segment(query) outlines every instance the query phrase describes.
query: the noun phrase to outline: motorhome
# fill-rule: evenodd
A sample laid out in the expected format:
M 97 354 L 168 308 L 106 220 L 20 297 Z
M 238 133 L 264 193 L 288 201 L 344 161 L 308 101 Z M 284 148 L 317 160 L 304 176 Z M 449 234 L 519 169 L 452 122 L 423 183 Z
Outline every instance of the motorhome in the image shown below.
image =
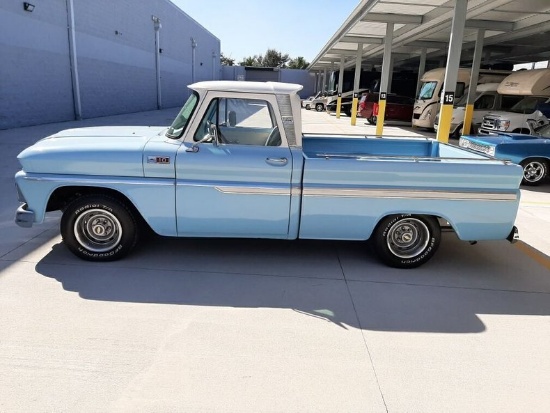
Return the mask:
M 504 79 L 500 84 L 497 90 L 499 94 L 515 95 L 524 97 L 507 111 L 499 111 L 491 112 L 484 116 L 479 133 L 485 134 L 505 131 L 509 132 L 530 134 L 535 128 L 550 123 L 550 69 L 535 69 L 533 70 L 516 71 Z
M 476 134 L 480 127 L 484 116 L 492 111 L 501 110 L 508 110 L 524 97 L 520 95 L 503 95 L 498 93 L 497 90 L 500 83 L 486 83 L 484 84 L 478 84 L 476 90 L 476 94 L 473 105 L 473 112 L 470 133 Z M 462 133 L 468 94 L 464 94 L 462 98 L 456 102 L 453 110 L 449 134 L 451 138 L 458 139 Z M 439 113 L 435 119 L 434 127 L 437 131 L 439 122 Z
M 444 90 L 443 86 L 446 68 L 437 68 L 424 73 L 421 79 L 421 87 L 414 106 L 412 121 L 413 126 L 426 128 L 430 129 L 434 128 L 435 118 L 439 112 L 441 96 Z M 468 89 L 470 80 L 471 72 L 471 68 L 459 68 L 457 75 L 457 80 L 455 92 L 455 101 L 461 98 L 465 95 Z M 487 70 L 483 69 L 479 71 L 478 80 L 478 84 L 500 82 L 511 72 L 505 71 Z

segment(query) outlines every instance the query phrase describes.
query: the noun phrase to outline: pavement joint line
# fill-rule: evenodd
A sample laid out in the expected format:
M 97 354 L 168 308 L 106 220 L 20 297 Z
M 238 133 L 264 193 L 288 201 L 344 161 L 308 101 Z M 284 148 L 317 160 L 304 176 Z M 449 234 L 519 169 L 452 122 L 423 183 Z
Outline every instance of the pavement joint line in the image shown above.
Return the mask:
M 16 260 L 5 260 L 4 257 L 9 254 L 24 246 L 28 244 L 32 241 L 38 238 L 51 229 L 52 228 L 46 227 L 45 229 L 33 237 L 20 244 L 19 245 L 0 256 L 0 261 L 8 261 L 6 262 L 14 261 L 18 261 Z
M 375 367 L 373 358 L 369 348 L 367 340 L 365 336 L 365 330 L 362 325 L 351 292 L 340 257 L 339 249 L 336 247 L 336 254 L 341 271 L 348 293 L 356 318 L 359 329 L 361 333 L 367 354 L 369 358 L 372 370 L 375 377 L 376 381 L 384 407 L 387 413 L 389 412 L 388 408 Z
M 516 248 L 529 257 L 550 271 L 550 257 L 541 252 L 529 245 L 522 241 L 520 241 L 515 244 Z
M 179 273 L 181 272 L 197 274 L 212 274 L 252 276 L 263 277 L 290 278 L 308 279 L 317 280 L 346 281 L 341 278 L 309 276 L 305 275 L 291 275 L 271 274 L 249 273 L 238 272 L 218 271 L 191 270 L 189 269 L 175 269 L 165 268 L 161 269 L 157 268 L 125 266 L 124 267 L 114 266 L 107 266 L 100 263 L 90 263 L 90 267 L 99 268 L 108 268 L 116 270 L 124 269 L 143 270 L 161 272 Z M 41 263 L 41 265 L 46 266 L 78 267 L 82 265 L 78 263 L 61 263 L 58 262 L 54 263 Z M 0 261 L 7 262 L 19 262 L 31 264 L 37 264 L 41 261 L 35 261 L 19 259 L 4 259 L 0 258 Z
M 398 285 L 404 285 L 414 287 L 426 287 L 441 288 L 450 289 L 473 290 L 488 291 L 508 293 L 535 294 L 550 295 L 550 292 L 542 291 L 515 290 L 511 289 L 492 288 L 484 287 L 475 287 L 453 286 L 432 284 L 391 281 L 367 280 L 351 280 L 348 282 L 367 283 L 381 284 Z

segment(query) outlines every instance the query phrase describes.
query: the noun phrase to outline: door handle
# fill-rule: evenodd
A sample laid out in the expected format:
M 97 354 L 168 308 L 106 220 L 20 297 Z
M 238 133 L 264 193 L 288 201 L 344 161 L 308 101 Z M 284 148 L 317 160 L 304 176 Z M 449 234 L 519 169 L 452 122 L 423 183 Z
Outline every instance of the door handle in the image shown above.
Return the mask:
M 288 163 L 288 159 L 286 158 L 266 158 L 266 163 L 270 165 L 277 166 L 283 166 L 287 164 Z

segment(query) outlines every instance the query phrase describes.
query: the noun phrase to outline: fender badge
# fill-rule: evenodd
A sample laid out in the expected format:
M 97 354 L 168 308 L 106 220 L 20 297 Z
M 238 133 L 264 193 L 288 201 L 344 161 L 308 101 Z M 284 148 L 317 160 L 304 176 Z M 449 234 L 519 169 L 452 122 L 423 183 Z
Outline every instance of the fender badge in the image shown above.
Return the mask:
M 148 156 L 147 161 L 147 163 L 166 164 L 170 164 L 170 157 L 162 156 Z

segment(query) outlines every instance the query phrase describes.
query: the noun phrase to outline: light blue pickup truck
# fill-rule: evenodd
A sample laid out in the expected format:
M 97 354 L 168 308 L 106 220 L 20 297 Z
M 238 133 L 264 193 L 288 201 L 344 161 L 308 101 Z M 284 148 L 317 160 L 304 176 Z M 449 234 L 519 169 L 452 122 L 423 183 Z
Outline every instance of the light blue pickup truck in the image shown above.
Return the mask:
M 441 240 L 441 226 L 449 224 L 460 239 L 467 241 L 507 239 L 513 241 L 518 237 L 514 223 L 519 203 L 522 168 L 517 165 L 425 138 L 302 135 L 299 84 L 213 81 L 192 84 L 189 98 L 170 127 L 99 127 L 65 130 L 43 139 L 21 152 L 18 157 L 22 167 L 15 177 L 20 202 L 15 221 L 24 228 L 42 222 L 48 211 L 63 210 L 60 227 L 64 243 L 78 257 L 94 261 L 116 260 L 129 253 L 147 227 L 162 236 L 345 240 L 370 241 L 379 258 L 388 265 L 401 268 L 416 267 L 428 261 L 435 253 Z

